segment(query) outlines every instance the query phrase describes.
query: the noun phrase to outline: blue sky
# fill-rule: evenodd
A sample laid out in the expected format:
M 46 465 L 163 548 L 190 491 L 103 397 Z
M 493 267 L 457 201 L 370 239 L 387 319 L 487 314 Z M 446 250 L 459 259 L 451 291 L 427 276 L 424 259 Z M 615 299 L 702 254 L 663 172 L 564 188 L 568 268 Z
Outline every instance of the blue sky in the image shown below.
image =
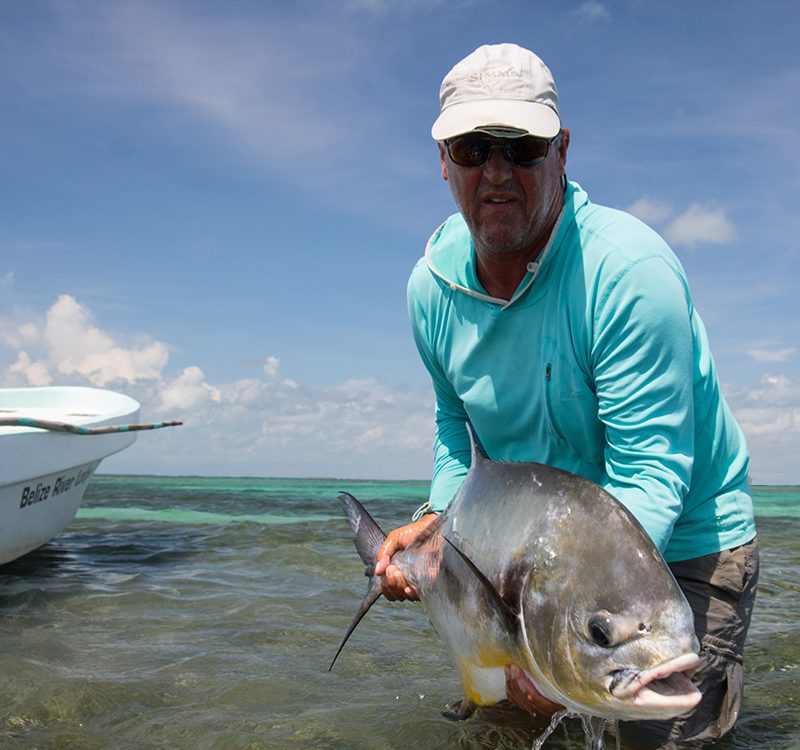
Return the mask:
M 454 208 L 428 131 L 437 114 L 439 81 L 452 65 L 482 43 L 512 41 L 535 50 L 554 70 L 564 122 L 573 131 L 567 171 L 599 203 L 631 210 L 664 234 L 682 260 L 712 343 L 726 395 L 749 439 L 756 483 L 800 483 L 799 219 L 786 200 L 800 189 L 800 62 L 796 40 L 800 8 L 795 2 L 589 2 L 362 0 L 315 2 L 160 0 L 134 2 L 0 1 L 0 128 L 3 178 L 0 182 L 0 385 L 88 384 L 122 390 L 141 400 L 144 418 L 184 418 L 181 430 L 142 435 L 133 447 L 103 464 L 107 472 L 426 478 L 430 475 L 433 394 L 411 342 L 405 310 L 405 281 L 429 234 Z

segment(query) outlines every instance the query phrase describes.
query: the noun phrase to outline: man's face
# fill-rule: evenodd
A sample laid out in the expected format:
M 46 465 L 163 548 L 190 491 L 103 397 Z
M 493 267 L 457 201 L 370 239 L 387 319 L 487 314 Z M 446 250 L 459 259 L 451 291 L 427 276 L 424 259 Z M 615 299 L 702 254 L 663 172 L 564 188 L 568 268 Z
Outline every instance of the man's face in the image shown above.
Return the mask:
M 468 225 L 478 252 L 484 254 L 527 252 L 543 244 L 561 208 L 563 197 L 561 177 L 564 173 L 569 137 L 569 129 L 564 129 L 560 138 L 551 144 L 546 160 L 532 167 L 514 167 L 504 156 L 502 149 L 494 148 L 485 164 L 477 167 L 460 166 L 451 160 L 444 145 L 439 144 L 443 178 L 448 181 L 453 197 Z

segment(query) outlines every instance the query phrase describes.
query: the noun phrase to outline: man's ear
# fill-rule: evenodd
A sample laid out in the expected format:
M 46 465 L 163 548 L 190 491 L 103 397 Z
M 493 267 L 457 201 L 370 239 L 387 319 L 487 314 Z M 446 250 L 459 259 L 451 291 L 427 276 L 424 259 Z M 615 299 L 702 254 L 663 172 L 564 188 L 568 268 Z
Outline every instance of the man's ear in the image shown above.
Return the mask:
M 446 148 L 443 142 L 438 142 L 437 144 L 439 149 L 441 165 L 442 177 L 446 182 L 448 179 L 447 171 L 446 152 Z
M 565 167 L 567 158 L 567 153 L 570 143 L 570 130 L 567 128 L 563 128 L 560 140 L 558 146 L 560 154 L 560 158 L 562 165 L 562 171 Z

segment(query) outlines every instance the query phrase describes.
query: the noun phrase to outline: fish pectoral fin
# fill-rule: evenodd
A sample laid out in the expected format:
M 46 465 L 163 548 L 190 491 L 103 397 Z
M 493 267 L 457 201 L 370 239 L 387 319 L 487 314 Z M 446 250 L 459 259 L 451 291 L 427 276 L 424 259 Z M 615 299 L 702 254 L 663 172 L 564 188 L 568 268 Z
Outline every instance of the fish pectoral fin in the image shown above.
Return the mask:
M 496 610 L 508 627 L 510 632 L 516 632 L 520 626 L 519 610 L 511 605 L 503 598 L 489 579 L 466 554 L 443 534 L 444 539 L 455 551 L 466 564 L 483 586 L 490 598 L 493 602 Z
M 467 719 L 477 710 L 477 705 L 468 699 L 464 698 L 454 703 L 445 710 L 441 712 L 441 715 L 451 720 L 458 721 L 462 721 Z

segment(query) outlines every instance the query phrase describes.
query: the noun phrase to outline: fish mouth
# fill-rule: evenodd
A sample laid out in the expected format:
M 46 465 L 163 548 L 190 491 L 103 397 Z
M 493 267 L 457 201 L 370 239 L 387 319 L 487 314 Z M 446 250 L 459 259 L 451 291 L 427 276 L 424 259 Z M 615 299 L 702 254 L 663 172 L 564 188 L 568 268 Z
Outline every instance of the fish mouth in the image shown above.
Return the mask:
M 621 669 L 610 673 L 608 689 L 612 695 L 633 707 L 637 716 L 641 718 L 669 718 L 688 712 L 700 702 L 701 694 L 690 678 L 695 672 L 700 658 L 694 653 L 687 653 L 647 670 Z

